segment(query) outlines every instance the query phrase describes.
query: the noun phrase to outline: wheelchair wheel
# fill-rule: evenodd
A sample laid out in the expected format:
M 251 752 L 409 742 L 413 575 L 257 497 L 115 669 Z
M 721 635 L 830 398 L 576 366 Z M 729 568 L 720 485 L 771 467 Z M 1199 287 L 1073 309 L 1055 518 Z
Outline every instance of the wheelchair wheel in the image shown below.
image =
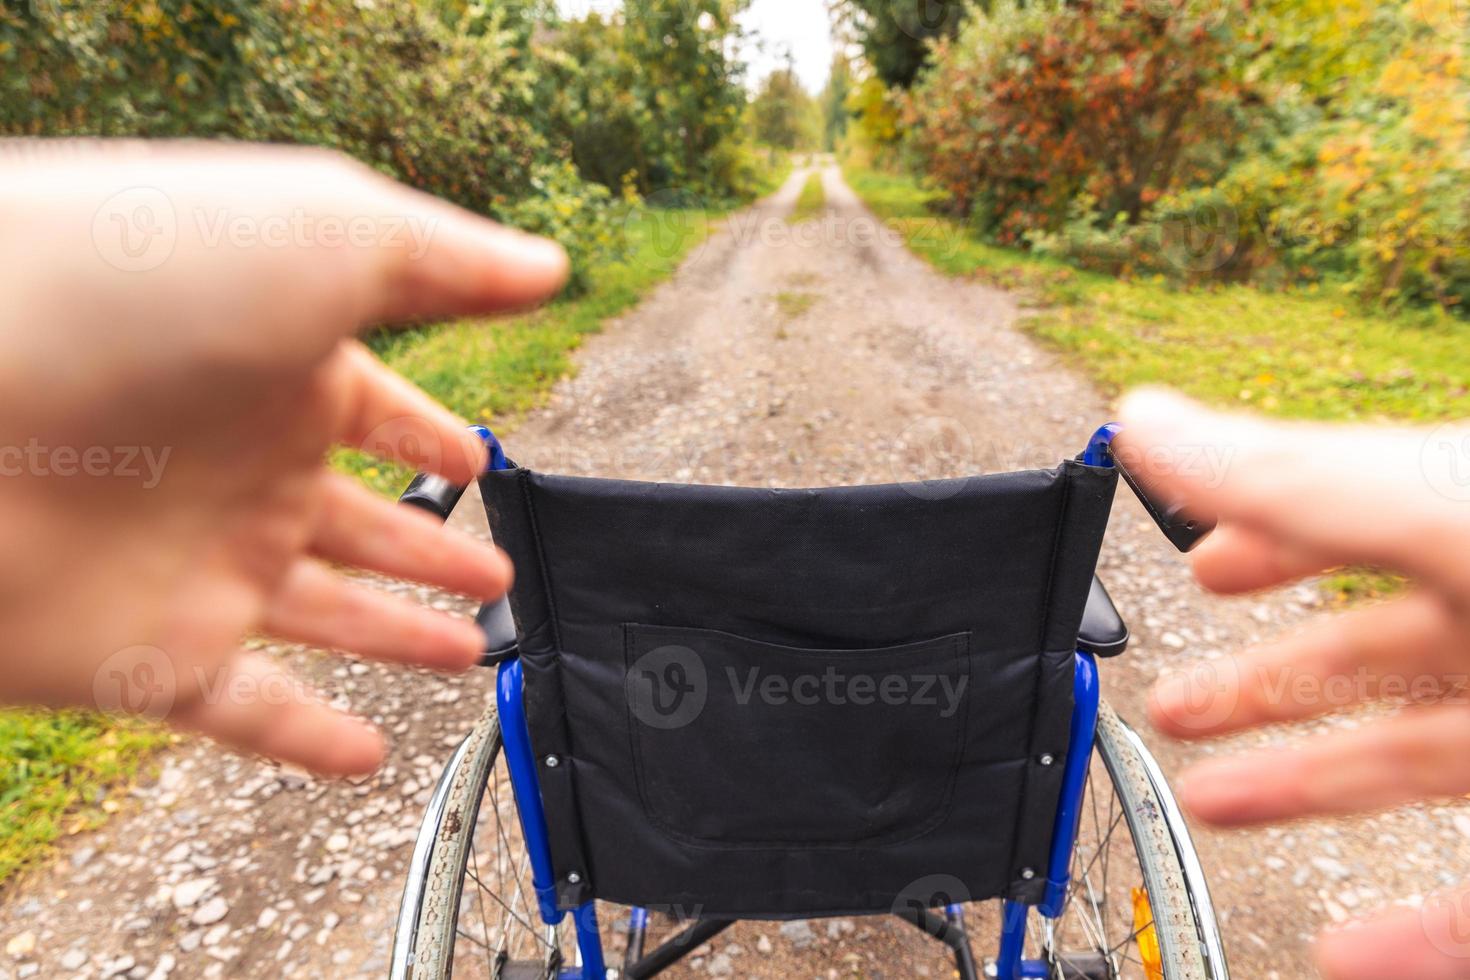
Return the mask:
M 576 963 L 574 928 L 569 918 L 557 927 L 546 927 L 539 918 L 530 867 L 503 754 L 498 717 L 492 705 L 451 758 L 430 801 L 415 848 L 394 937 L 390 975 L 395 980 L 436 980 L 454 975 L 509 980 L 554 980 L 561 968 Z
M 1072 869 L 1072 885 L 1061 917 L 1050 923 L 1033 914 L 1031 944 L 1052 967 L 1054 980 L 1227 980 L 1228 972 L 1209 894 L 1182 816 L 1156 762 L 1135 733 L 1104 702 L 1100 707 L 1094 765 L 1090 773 Z

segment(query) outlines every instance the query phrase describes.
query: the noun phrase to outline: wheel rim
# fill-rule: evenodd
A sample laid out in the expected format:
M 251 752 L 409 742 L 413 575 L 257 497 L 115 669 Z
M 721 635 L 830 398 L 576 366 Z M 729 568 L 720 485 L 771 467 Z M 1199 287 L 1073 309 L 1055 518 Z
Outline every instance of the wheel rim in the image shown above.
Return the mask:
M 507 769 L 498 740 L 474 817 L 475 823 L 465 861 L 463 889 L 459 903 L 453 959 L 454 973 L 459 976 L 491 978 L 495 980 L 529 980 L 533 977 L 555 978 L 559 967 L 573 965 L 576 956 L 570 923 L 549 927 L 541 923 L 528 858 Z
M 1071 884 L 1060 916 L 1054 921 L 1033 921 L 1033 939 L 1052 968 L 1054 978 L 1086 977 L 1090 980 L 1159 980 L 1163 976 L 1154 939 L 1153 918 L 1144 887 L 1143 873 L 1126 818 L 1126 810 L 1101 762 L 1095 759 L 1087 778 L 1084 802 L 1071 868 Z

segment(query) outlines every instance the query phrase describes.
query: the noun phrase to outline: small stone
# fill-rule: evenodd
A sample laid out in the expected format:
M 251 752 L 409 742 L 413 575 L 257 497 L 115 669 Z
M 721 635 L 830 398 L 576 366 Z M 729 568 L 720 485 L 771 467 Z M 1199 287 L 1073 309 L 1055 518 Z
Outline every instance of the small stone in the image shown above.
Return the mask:
M 709 960 L 707 967 L 707 972 L 712 976 L 730 976 L 733 972 L 733 965 L 729 956 L 723 953 L 716 955 Z
M 781 935 L 793 944 L 796 949 L 805 950 L 814 944 L 816 938 L 809 923 L 804 920 L 794 920 L 781 924 L 780 929 Z
M 78 949 L 74 949 L 69 951 L 61 957 L 60 962 L 61 966 L 68 970 L 76 970 L 81 968 L 87 961 L 87 954 L 82 950 Z
M 229 907 L 227 903 L 222 897 L 216 896 L 195 910 L 190 920 L 196 925 L 204 926 L 214 924 L 225 918 L 229 911 Z
M 102 969 L 102 977 L 111 977 L 123 974 L 135 967 L 135 960 L 133 956 L 126 954 L 107 963 Z
M 336 833 L 327 838 L 326 845 L 326 850 L 333 852 L 338 852 L 346 850 L 350 844 L 350 839 L 347 834 L 341 833 Z
M 761 934 L 758 938 L 756 945 L 757 952 L 767 956 L 773 952 L 773 945 L 770 940 L 765 934 Z
M 36 937 L 34 932 L 28 930 L 15 936 L 8 941 L 5 948 L 6 954 L 14 958 L 22 958 L 33 952 L 36 945 Z
M 264 908 L 258 918 L 256 924 L 257 928 L 262 930 L 270 928 L 279 918 L 279 912 L 275 909 L 271 907 Z
M 207 894 L 215 889 L 217 885 L 217 879 L 213 877 L 201 877 L 182 882 L 175 886 L 171 896 L 174 907 L 180 911 L 193 907 Z

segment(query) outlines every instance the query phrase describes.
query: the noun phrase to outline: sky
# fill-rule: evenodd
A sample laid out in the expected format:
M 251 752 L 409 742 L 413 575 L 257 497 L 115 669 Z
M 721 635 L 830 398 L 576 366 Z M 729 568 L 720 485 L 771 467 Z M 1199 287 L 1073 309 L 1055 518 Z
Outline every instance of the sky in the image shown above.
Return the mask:
M 747 82 L 753 89 L 772 69 L 783 66 L 786 50 L 790 51 L 795 60 L 796 71 L 804 87 L 815 95 L 826 83 L 833 54 L 830 19 L 825 0 L 754 0 L 741 19 L 747 31 L 755 35 L 746 56 L 749 65 Z M 755 42 L 763 42 L 762 48 L 757 48 Z

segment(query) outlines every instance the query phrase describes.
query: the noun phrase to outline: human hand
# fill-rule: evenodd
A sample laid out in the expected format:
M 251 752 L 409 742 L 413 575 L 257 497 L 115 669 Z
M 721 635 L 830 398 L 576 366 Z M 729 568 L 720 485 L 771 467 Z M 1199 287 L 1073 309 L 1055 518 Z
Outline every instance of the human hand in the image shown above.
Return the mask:
M 380 737 L 366 724 L 329 708 L 270 659 L 240 649 L 253 632 L 405 664 L 462 670 L 476 661 L 483 639 L 474 625 L 350 583 L 327 565 L 337 563 L 416 580 L 486 600 L 503 595 L 512 573 L 505 555 L 408 508 L 397 507 L 326 467 L 323 456 L 335 443 L 353 446 L 467 483 L 484 467 L 485 449 L 457 418 L 381 364 L 351 336 L 367 324 L 512 309 L 551 295 L 566 276 L 561 248 L 496 225 L 322 151 L 238 145 L 25 142 L 0 145 L 0 470 L 0 634 L 4 643 L 0 700 L 11 703 L 121 707 L 208 734 L 231 746 L 338 775 L 369 771 L 384 754 Z
M 1180 781 L 1180 800 L 1199 819 L 1226 826 L 1377 809 L 1418 799 L 1470 794 L 1470 467 L 1470 426 L 1417 430 L 1274 423 L 1214 413 L 1166 392 L 1142 391 L 1125 400 L 1116 448 L 1135 477 L 1166 499 L 1218 516 L 1221 525 L 1192 555 L 1198 581 L 1215 591 L 1234 595 L 1278 585 L 1342 565 L 1367 564 L 1403 573 L 1413 585 L 1403 596 L 1316 622 L 1292 636 L 1161 681 L 1151 698 L 1153 724 L 1176 737 L 1198 738 L 1304 719 L 1378 700 L 1408 704 L 1403 710 L 1357 728 L 1317 737 L 1288 750 L 1265 750 L 1196 765 Z M 1464 941 L 1470 890 L 1326 934 L 1317 945 L 1318 965 L 1329 980 L 1470 978 L 1470 946 Z

